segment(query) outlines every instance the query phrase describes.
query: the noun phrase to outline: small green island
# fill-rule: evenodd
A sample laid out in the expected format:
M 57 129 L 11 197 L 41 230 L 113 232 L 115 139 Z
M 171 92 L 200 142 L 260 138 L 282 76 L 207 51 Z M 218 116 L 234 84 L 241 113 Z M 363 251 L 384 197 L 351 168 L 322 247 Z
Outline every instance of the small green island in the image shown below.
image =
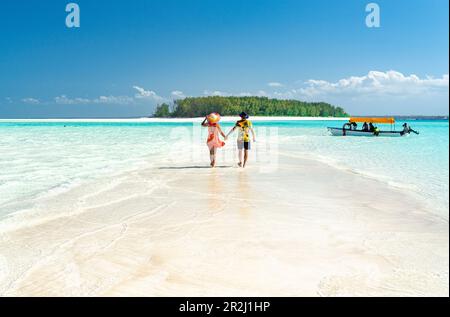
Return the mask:
M 307 102 L 296 100 L 292 100 L 270 99 L 266 97 L 239 97 L 209 96 L 204 97 L 191 97 L 175 100 L 172 106 L 166 103 L 158 105 L 153 117 L 164 118 L 179 118 L 202 117 L 212 112 L 218 112 L 223 116 L 235 116 L 244 110 L 252 116 L 288 116 L 311 117 L 347 117 L 349 116 L 344 109 L 324 102 Z

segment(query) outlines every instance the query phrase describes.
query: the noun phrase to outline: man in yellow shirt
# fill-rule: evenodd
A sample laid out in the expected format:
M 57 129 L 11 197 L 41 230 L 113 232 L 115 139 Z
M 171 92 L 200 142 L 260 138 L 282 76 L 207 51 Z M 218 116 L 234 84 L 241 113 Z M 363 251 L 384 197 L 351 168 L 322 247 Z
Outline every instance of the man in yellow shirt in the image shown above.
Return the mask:
M 227 135 L 226 138 L 238 128 L 238 133 L 237 144 L 239 156 L 239 160 L 238 167 L 245 167 L 247 162 L 248 156 L 248 152 L 251 148 L 251 145 L 249 131 L 252 135 L 253 142 L 256 142 L 256 138 L 254 130 L 251 121 L 247 119 L 249 118 L 248 113 L 243 112 L 239 115 L 241 118 L 241 120 L 237 121 L 235 125 L 232 129 Z

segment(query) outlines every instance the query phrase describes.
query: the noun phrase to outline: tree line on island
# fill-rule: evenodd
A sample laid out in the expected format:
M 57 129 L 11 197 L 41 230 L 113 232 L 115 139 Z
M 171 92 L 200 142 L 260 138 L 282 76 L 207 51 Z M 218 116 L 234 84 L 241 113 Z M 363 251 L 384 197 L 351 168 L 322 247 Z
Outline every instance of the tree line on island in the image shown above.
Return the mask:
M 235 116 L 243 111 L 252 116 L 290 116 L 313 117 L 348 117 L 349 115 L 343 109 L 324 102 L 308 102 L 293 100 L 270 99 L 266 97 L 235 97 L 213 96 L 208 96 L 204 97 L 191 97 L 175 100 L 172 106 L 166 103 L 158 105 L 153 117 L 168 118 L 177 118 L 202 117 L 212 112 L 217 112 L 224 116 Z

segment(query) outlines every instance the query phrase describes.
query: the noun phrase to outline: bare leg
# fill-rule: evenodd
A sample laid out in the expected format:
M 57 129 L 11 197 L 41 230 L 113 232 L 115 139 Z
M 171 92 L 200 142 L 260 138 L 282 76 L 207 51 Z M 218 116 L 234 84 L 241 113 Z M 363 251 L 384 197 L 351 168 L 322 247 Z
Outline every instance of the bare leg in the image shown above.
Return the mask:
M 239 149 L 238 152 L 239 163 L 238 164 L 239 167 L 242 167 L 243 157 L 243 150 Z
M 210 149 L 210 155 L 211 167 L 215 167 L 215 163 L 216 149 L 215 147 L 214 147 Z
M 244 153 L 244 158 L 243 167 L 245 167 L 247 162 L 248 156 L 248 150 L 245 150 Z

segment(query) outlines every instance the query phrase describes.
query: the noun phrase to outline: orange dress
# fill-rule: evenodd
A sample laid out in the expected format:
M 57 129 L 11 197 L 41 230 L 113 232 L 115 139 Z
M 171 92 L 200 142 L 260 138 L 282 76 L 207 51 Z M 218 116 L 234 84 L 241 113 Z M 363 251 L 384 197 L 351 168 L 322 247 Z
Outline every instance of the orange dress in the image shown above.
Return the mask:
M 217 124 L 211 124 L 211 122 L 208 126 L 208 130 L 207 147 L 208 145 L 209 149 L 222 147 L 226 144 L 224 142 L 220 140 L 219 135 L 219 129 L 217 126 Z

